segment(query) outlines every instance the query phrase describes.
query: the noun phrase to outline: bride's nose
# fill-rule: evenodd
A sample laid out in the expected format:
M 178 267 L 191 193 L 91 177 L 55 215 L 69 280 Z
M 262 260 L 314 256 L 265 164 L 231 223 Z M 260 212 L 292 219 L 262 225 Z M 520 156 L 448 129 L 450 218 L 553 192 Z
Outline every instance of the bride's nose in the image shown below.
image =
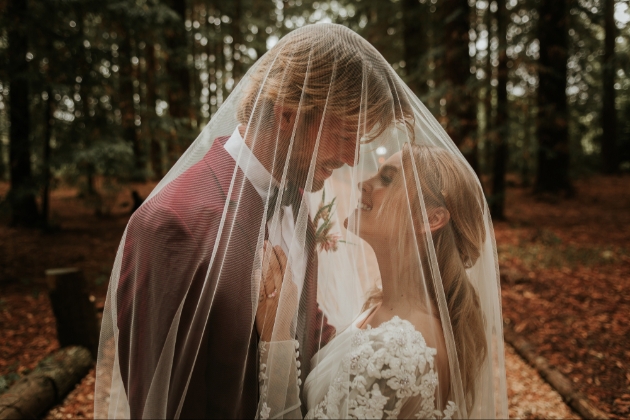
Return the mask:
M 357 185 L 358 189 L 363 193 L 371 192 L 372 188 L 370 183 L 368 182 L 370 181 L 360 181 Z

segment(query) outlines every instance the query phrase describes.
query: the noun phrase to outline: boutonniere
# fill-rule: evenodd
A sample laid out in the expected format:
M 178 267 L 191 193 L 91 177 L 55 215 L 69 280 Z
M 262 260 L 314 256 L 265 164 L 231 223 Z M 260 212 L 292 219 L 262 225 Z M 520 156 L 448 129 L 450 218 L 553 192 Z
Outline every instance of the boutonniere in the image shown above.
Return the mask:
M 322 199 L 319 205 L 318 210 L 313 219 L 314 227 L 316 225 L 315 242 L 320 251 L 337 251 L 338 247 L 341 237 L 341 233 L 332 233 L 330 232 L 335 223 L 332 219 L 336 197 L 332 199 L 333 200 L 326 204 L 325 197 L 325 189 L 322 193 Z

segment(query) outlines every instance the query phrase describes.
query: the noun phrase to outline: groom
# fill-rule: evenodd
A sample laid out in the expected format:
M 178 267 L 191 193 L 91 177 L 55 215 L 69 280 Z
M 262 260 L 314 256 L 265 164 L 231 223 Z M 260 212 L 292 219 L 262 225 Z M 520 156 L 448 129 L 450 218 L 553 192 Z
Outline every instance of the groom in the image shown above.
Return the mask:
M 333 35 L 325 42 L 306 31 L 296 38 L 289 34 L 265 55 L 243 82 L 237 109 L 238 125 L 230 136 L 217 138 L 202 159 L 168 184 L 134 213 L 127 227 L 117 293 L 118 360 L 132 419 L 152 414 L 151 404 L 166 404 L 166 416 L 186 418 L 255 418 L 258 401 L 258 335 L 253 322 L 252 270 L 261 224 L 266 223 L 265 203 L 273 200 L 269 186 L 281 180 L 287 163 L 286 179 L 298 190 L 318 191 L 335 170 L 344 165 L 354 166 L 358 159 L 358 126 L 369 129 L 393 121 L 388 109 L 361 103 L 365 80 L 359 76 L 365 67 L 365 57 L 376 53 L 373 49 L 353 51 L 341 60 L 340 68 L 331 68 L 331 43 L 339 42 Z M 298 334 L 301 368 L 299 383 L 303 383 L 308 373 L 311 356 L 335 334 L 317 304 L 317 257 L 313 240 L 307 240 L 306 247 L 288 258 L 299 293 Z M 270 222 L 266 224 L 266 239 L 288 251 L 287 237 L 292 238 L 300 200 L 281 203 L 283 218 L 274 232 Z M 306 69 L 336 84 L 309 91 L 309 110 L 303 111 L 302 106 Z M 376 103 L 386 102 L 385 93 L 376 92 L 368 98 Z M 165 388 L 162 401 L 154 396 L 156 386 Z M 307 47 L 284 52 L 286 46 L 300 43 Z M 162 350 L 174 340 L 173 355 Z M 312 237 L 313 227 L 309 219 L 305 234 Z M 167 375 L 159 363 L 169 360 Z M 267 88 L 282 83 L 282 90 Z M 207 288 L 212 291 L 210 299 L 205 299 Z

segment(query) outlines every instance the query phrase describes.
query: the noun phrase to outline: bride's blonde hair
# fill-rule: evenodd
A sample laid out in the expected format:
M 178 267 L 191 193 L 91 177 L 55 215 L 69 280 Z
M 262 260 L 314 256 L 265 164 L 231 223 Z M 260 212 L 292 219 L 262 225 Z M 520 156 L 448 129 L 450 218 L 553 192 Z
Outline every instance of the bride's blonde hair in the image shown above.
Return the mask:
M 479 258 L 486 235 L 483 218 L 485 203 L 483 192 L 474 174 L 464 161 L 449 151 L 438 147 L 405 143 L 402 152 L 402 176 L 398 177 L 385 200 L 386 204 L 379 210 L 397 223 L 397 233 L 392 235 L 393 245 L 397 251 L 399 266 L 398 273 L 404 273 L 397 281 L 405 282 L 404 287 L 415 288 L 421 295 L 425 294 L 433 308 L 438 308 L 438 298 L 433 280 L 421 281 L 433 278 L 426 236 L 428 230 L 423 221 L 422 208 L 424 204 L 427 214 L 434 209 L 445 208 L 450 216 L 448 224 L 431 233 L 432 240 L 455 344 L 464 393 L 468 410 L 472 408 L 475 397 L 475 381 L 487 354 L 483 315 L 481 311 L 477 292 L 469 280 L 466 271 Z M 379 290 L 370 296 L 364 307 L 371 307 L 382 298 Z M 412 256 L 419 251 L 420 261 Z M 403 232 L 415 232 L 415 235 L 404 235 Z M 401 194 L 402 187 L 408 194 Z

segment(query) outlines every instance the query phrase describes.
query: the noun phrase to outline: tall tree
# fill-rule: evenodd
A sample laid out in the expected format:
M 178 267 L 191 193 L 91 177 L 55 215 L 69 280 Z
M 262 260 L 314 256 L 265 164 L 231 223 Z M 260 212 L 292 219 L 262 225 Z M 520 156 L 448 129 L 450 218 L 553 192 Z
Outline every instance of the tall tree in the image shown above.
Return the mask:
M 13 20 L 8 29 L 8 64 L 10 123 L 10 166 L 11 186 L 7 197 L 11 210 L 12 222 L 19 225 L 34 226 L 39 223 L 39 214 L 36 202 L 36 187 L 31 168 L 31 153 L 29 96 L 28 33 L 28 0 L 9 0 L 7 8 L 7 13 Z
M 458 146 L 475 171 L 478 171 L 476 132 L 477 125 L 476 116 L 476 97 L 471 81 L 471 60 L 469 52 L 470 10 L 468 0 L 442 0 L 438 5 L 437 17 L 442 24 L 442 35 L 441 46 L 443 50 L 442 57 L 436 65 L 442 74 L 442 80 L 445 90 L 444 96 L 447 120 L 446 129 L 449 135 Z
M 95 79 L 95 73 L 92 68 L 92 64 L 91 49 L 87 48 L 89 44 L 87 31 L 85 27 L 86 10 L 81 2 L 75 6 L 77 15 L 76 29 L 77 29 L 74 41 L 79 78 L 79 89 L 80 104 L 76 104 L 81 106 L 80 117 L 76 119 L 73 125 L 73 133 L 75 137 L 74 144 L 85 150 L 89 150 L 93 140 L 94 116 L 90 111 L 90 91 L 93 86 L 98 83 Z M 96 173 L 94 160 L 89 157 L 89 152 L 81 160 L 80 165 L 84 171 L 86 176 L 86 193 L 88 197 L 93 198 L 98 196 L 95 185 L 95 177 Z
M 539 13 L 538 34 L 540 55 L 538 67 L 539 79 L 538 94 L 538 113 L 536 122 L 538 145 L 538 163 L 535 189 L 537 193 L 557 194 L 561 192 L 572 193 L 573 189 L 569 177 L 569 156 L 568 111 L 566 93 L 567 76 L 568 18 L 567 0 L 540 0 L 539 5 Z
M 616 62 L 615 47 L 617 35 L 617 29 L 614 16 L 615 0 L 604 0 L 604 12 L 605 42 L 603 61 L 603 89 L 602 112 L 602 128 L 603 130 L 601 143 L 602 149 L 602 168 L 605 173 L 613 173 L 617 171 L 618 165 L 616 146 L 617 136 L 617 119 L 615 102 L 616 100 L 615 90 Z
M 504 212 L 505 196 L 505 185 L 507 166 L 509 154 L 508 151 L 508 109 L 507 90 L 508 68 L 507 64 L 508 60 L 507 53 L 507 25 L 509 17 L 506 5 L 506 0 L 496 0 L 497 4 L 497 34 L 499 42 L 499 55 L 496 116 L 496 128 L 493 140 L 494 146 L 492 180 L 492 188 L 491 213 L 494 218 L 501 219 L 505 218 Z
M 51 140 L 53 128 L 53 108 L 52 104 L 53 100 L 53 93 L 51 87 L 48 85 L 47 90 L 45 112 L 44 140 L 42 162 L 42 193 L 41 198 L 42 206 L 42 227 L 47 230 L 50 226 L 49 213 L 51 174 Z
M 266 43 L 267 31 L 271 32 L 274 29 L 276 21 L 275 8 L 272 2 L 265 0 L 252 0 L 251 5 L 251 15 L 248 20 L 252 23 L 253 34 L 251 45 L 256 52 L 257 58 L 260 58 L 266 51 Z
M 166 45 L 168 55 L 166 65 L 169 76 L 169 81 L 167 94 L 168 98 L 170 115 L 174 118 L 185 131 L 190 127 L 190 121 L 195 118 L 190 94 L 191 88 L 191 79 L 188 64 L 188 35 L 185 27 L 187 8 L 187 0 L 168 0 L 167 3 L 177 16 L 177 20 L 167 27 L 166 32 Z
M 400 36 L 404 34 L 404 10 L 398 0 L 364 0 L 360 2 L 352 0 L 343 0 L 342 4 L 354 9 L 353 17 L 346 16 L 342 18 L 337 16 L 335 21 L 347 25 L 358 33 L 378 50 L 388 62 L 396 68 L 403 57 L 403 52 L 405 40 Z M 420 39 L 410 40 L 410 42 L 424 42 L 426 33 Z M 421 25 L 418 21 L 414 24 Z
M 486 40 L 485 59 L 482 64 L 484 70 L 485 78 L 483 82 L 483 95 L 484 123 L 485 127 L 483 135 L 483 139 L 478 139 L 484 142 L 483 146 L 484 152 L 481 158 L 484 161 L 483 170 L 489 173 L 492 160 L 492 155 L 493 149 L 491 136 L 494 129 L 494 117 L 493 96 L 495 89 L 493 85 L 495 67 L 493 63 L 492 39 L 494 38 L 495 28 L 495 24 L 494 13 L 492 13 L 489 1 L 485 6 L 483 17 L 483 25 L 487 31 Z
M 402 13 L 403 37 L 404 46 L 403 53 L 403 58 L 406 64 L 407 84 L 417 96 L 422 97 L 426 95 L 427 91 L 426 77 L 424 69 L 429 68 L 426 64 L 430 45 L 427 35 L 429 30 L 429 22 L 427 18 L 430 14 L 426 3 L 422 3 L 418 0 L 403 0 L 401 4 Z
M 244 52 L 240 50 L 244 47 L 242 19 L 242 6 L 241 4 L 242 0 L 232 0 L 232 7 L 231 26 L 233 37 L 232 49 L 233 65 L 232 75 L 235 81 L 233 85 L 236 85 L 244 73 L 244 67 L 241 56 Z
M 146 157 L 146 152 L 136 128 L 136 114 L 134 98 L 134 80 L 138 80 L 132 62 L 132 57 L 138 59 L 134 54 L 131 42 L 132 40 L 132 30 L 125 16 L 121 17 L 122 22 L 119 29 L 119 36 L 121 40 L 119 48 L 120 78 L 120 99 L 119 103 L 121 114 L 121 119 L 124 139 L 132 146 L 134 156 L 135 168 L 134 178 L 141 180 L 145 179 Z
M 158 124 L 156 112 L 157 94 L 157 87 L 156 74 L 157 70 L 155 40 L 150 39 L 145 49 L 146 59 L 146 116 L 148 128 L 149 141 L 148 142 L 150 159 L 148 159 L 148 163 L 153 176 L 159 179 L 164 175 L 163 166 L 164 157 L 163 153 L 164 151 L 160 140 L 157 134 L 157 124 Z

